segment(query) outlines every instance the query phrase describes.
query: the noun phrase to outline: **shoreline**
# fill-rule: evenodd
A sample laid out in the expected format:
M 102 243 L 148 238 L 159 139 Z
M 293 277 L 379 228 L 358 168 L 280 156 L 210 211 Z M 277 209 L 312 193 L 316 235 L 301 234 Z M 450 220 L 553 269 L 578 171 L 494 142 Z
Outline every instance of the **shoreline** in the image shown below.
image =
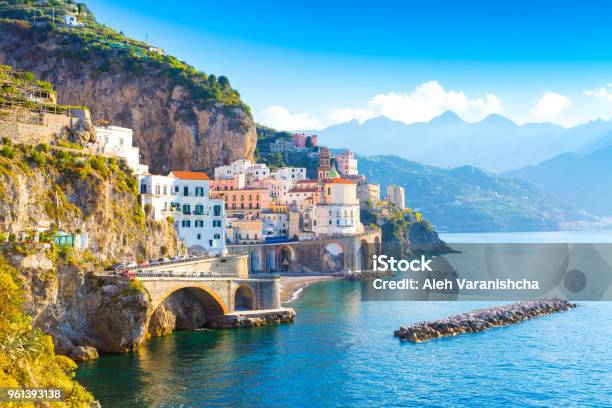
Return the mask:
M 325 275 L 320 276 L 283 276 L 280 278 L 281 302 L 283 304 L 292 302 L 300 298 L 303 294 L 306 288 L 315 283 L 339 279 L 341 277 Z

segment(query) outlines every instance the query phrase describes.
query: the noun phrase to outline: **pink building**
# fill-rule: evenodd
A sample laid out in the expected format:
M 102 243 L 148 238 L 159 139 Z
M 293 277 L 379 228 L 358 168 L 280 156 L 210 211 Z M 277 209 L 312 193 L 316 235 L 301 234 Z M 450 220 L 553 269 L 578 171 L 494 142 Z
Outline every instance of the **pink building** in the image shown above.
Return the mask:
M 244 189 L 232 190 L 219 190 L 210 192 L 210 196 L 213 198 L 219 198 L 225 200 L 225 207 L 228 211 L 235 210 L 261 210 L 270 208 L 270 195 L 268 189 L 250 188 L 242 188 Z
M 209 181 L 210 191 L 218 191 L 237 190 L 242 189 L 246 186 L 245 179 L 245 174 L 237 174 L 231 178 L 217 178 Z
M 296 133 L 292 135 L 292 139 L 294 146 L 298 147 L 299 148 L 304 148 L 306 147 L 306 143 L 307 135 L 303 134 Z

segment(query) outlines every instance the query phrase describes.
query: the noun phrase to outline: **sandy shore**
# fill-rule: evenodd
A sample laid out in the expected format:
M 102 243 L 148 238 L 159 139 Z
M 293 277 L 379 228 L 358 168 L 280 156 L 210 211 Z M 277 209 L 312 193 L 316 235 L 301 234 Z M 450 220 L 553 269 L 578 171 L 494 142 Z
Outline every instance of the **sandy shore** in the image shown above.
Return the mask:
M 338 279 L 338 277 L 328 276 L 300 276 L 296 277 L 282 276 L 280 280 L 281 292 L 281 302 L 284 303 L 295 300 L 303 294 L 305 288 L 314 283 Z

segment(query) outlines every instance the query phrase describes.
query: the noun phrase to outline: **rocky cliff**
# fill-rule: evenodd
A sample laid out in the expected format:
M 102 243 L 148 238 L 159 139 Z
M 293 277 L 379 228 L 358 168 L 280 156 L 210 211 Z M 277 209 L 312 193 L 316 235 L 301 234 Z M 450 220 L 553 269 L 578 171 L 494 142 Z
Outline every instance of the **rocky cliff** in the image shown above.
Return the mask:
M 0 63 L 35 72 L 41 78 L 54 84 L 59 95 L 58 104 L 89 106 L 94 121 L 107 120 L 114 125 L 133 128 L 135 143 L 140 149 L 143 163 L 150 165 L 152 172 L 166 172 L 172 169 L 192 169 L 207 170 L 240 158 L 252 159 L 256 144 L 255 124 L 246 106 L 239 99 L 237 92 L 231 89 L 227 80 L 199 73 L 172 57 L 144 56 L 136 47 L 134 52 L 115 46 L 115 40 L 100 40 L 100 31 L 91 31 L 100 25 L 75 29 L 58 29 L 51 25 L 39 27 L 23 21 L 5 20 L 0 24 Z M 88 38 L 84 34 L 88 29 L 93 33 Z M 208 88 L 202 91 L 203 82 Z
M 0 234 L 0 254 L 19 270 L 25 293 L 24 311 L 32 317 L 34 325 L 52 335 L 58 352 L 80 358 L 91 356 L 91 350 L 77 346 L 94 347 L 103 351 L 124 351 L 136 348 L 145 337 L 145 324 L 151 306 L 146 291 L 135 281 L 106 282 L 95 275 L 110 263 L 120 260 L 136 260 L 172 256 L 184 250 L 170 222 L 154 222 L 141 211 L 136 192 L 136 179 L 123 164 L 110 159 L 82 154 L 70 149 L 45 146 L 14 145 L 5 139 L 0 146 L 0 222 L 9 232 Z M 88 235 L 88 249 L 76 249 L 43 244 L 45 237 L 52 238 L 58 224 L 64 234 Z M 49 228 L 50 232 L 42 232 L 37 243 L 34 231 Z
M 419 221 L 409 220 L 409 216 L 393 207 L 383 212 L 380 208 L 366 208 L 361 211 L 361 221 L 365 224 L 375 224 L 381 226 L 382 238 L 382 253 L 400 259 L 422 254 L 442 254 L 455 252 L 455 251 L 439 238 L 438 234 L 427 220 Z

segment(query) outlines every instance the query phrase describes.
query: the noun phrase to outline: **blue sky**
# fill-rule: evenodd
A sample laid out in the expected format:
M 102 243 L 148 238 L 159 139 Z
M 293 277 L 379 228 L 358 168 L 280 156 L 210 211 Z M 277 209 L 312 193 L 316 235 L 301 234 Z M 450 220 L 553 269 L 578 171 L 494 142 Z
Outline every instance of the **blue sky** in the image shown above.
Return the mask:
M 492 113 L 502 114 L 518 122 L 549 121 L 568 126 L 599 118 L 612 119 L 612 55 L 609 51 L 612 43 L 612 4 L 602 1 L 580 2 L 558 1 L 408 1 L 394 2 L 330 1 L 272 1 L 248 2 L 91 0 L 86 2 L 101 21 L 135 38 L 144 39 L 148 33 L 149 41 L 205 72 L 226 75 L 251 107 L 257 121 L 280 128 L 318 128 L 352 119 L 364 120 L 381 114 L 408 123 L 427 120 L 447 110 L 452 110 L 468 121 L 476 121 Z

